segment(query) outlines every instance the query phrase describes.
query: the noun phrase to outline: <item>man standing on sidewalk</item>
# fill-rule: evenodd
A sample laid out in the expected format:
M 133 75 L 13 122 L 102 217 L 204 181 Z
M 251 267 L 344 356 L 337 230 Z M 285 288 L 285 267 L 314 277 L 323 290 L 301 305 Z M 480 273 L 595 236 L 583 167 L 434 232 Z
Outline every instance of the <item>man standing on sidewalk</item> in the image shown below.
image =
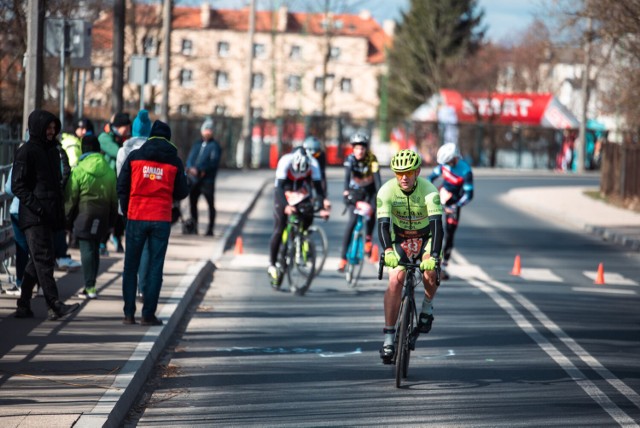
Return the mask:
M 123 278 L 124 324 L 135 324 L 137 277 L 140 261 L 145 243 L 148 247 L 150 261 L 142 311 L 142 325 L 162 325 L 162 321 L 155 316 L 162 283 L 163 268 L 171 227 L 171 219 L 173 200 L 183 200 L 190 192 L 182 162 L 178 156 L 177 149 L 171 142 L 171 130 L 166 123 L 156 120 L 152 126 L 149 138 L 140 148 L 131 152 L 124 163 L 117 180 L 117 191 L 122 211 L 126 217 L 126 243 Z
M 13 167 L 11 186 L 14 194 L 19 200 L 19 223 L 25 234 L 30 255 L 25 270 L 15 316 L 20 319 L 34 317 L 30 305 L 34 285 L 38 283 L 42 289 L 47 304 L 49 308 L 48 316 L 50 320 L 55 320 L 78 309 L 79 304 L 67 305 L 60 301 L 54 275 L 55 262 L 54 241 L 54 233 L 64 228 L 64 201 L 60 163 L 56 137 L 60 132 L 61 124 L 54 114 L 44 110 L 34 110 L 28 118 L 29 141 L 17 150 Z
M 198 226 L 198 212 L 197 205 L 200 195 L 203 195 L 208 205 L 209 213 L 209 220 L 207 229 L 205 235 L 209 236 L 213 236 L 215 224 L 216 211 L 215 206 L 215 182 L 221 155 L 221 149 L 219 143 L 214 139 L 213 132 L 214 124 L 212 120 L 208 118 L 204 122 L 201 127 L 201 138 L 193 145 L 186 162 L 188 176 L 191 188 L 190 195 L 190 211 L 191 217 L 194 227 L 194 233 L 197 234 Z

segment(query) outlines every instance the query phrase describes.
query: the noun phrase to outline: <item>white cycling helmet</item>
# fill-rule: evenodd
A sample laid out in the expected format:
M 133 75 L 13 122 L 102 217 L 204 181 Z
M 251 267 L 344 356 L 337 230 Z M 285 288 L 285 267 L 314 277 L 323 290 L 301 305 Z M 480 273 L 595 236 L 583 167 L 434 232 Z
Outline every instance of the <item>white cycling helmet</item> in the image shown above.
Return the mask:
M 304 173 L 308 171 L 310 166 L 310 160 L 303 147 L 296 147 L 293 153 L 293 157 L 291 166 L 294 173 Z
M 459 157 L 459 153 L 457 145 L 454 143 L 447 143 L 440 147 L 437 153 L 437 162 L 442 165 L 451 162 L 455 158 Z

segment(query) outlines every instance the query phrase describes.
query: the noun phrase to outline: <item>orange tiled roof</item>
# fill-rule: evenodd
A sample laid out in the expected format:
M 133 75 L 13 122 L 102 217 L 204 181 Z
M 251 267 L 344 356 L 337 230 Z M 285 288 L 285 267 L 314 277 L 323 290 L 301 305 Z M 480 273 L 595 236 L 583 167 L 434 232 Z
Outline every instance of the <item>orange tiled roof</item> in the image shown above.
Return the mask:
M 379 63 L 384 61 L 384 48 L 390 45 L 391 39 L 373 18 L 364 19 L 357 15 L 341 14 L 335 14 L 331 16 L 334 23 L 334 35 L 364 37 L 368 39 L 369 48 L 367 60 L 371 63 Z M 210 24 L 208 28 L 230 30 L 244 32 L 248 31 L 249 24 L 248 19 L 249 10 L 247 8 L 238 10 L 211 9 Z M 318 13 L 289 12 L 287 16 L 287 27 L 285 31 L 291 33 L 304 33 L 318 35 L 324 34 L 324 14 Z M 176 6 L 173 11 L 173 29 L 201 29 L 201 7 L 184 7 Z M 109 13 L 94 23 L 93 31 L 94 37 L 94 49 L 108 49 L 112 44 L 112 27 L 113 23 L 112 14 Z M 160 17 L 161 9 L 156 5 L 142 5 L 136 5 L 136 20 L 138 25 L 151 26 L 160 25 Z M 270 11 L 257 11 L 255 26 L 257 32 L 270 32 L 274 26 L 274 13 Z

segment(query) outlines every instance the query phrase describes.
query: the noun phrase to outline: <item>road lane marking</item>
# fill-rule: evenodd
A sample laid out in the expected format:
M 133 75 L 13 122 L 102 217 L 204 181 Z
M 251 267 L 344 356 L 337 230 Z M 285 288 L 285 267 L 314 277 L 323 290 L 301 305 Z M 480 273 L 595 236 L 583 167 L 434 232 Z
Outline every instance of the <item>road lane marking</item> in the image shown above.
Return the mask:
M 559 350 L 544 337 L 526 318 L 523 314 L 519 311 L 498 292 L 492 285 L 501 284 L 497 281 L 491 281 L 491 285 L 487 284 L 472 278 L 467 280 L 471 285 L 481 290 L 485 293 L 512 318 L 518 327 L 524 332 L 550 357 L 597 403 L 621 426 L 636 426 L 634 420 L 626 413 L 621 409 L 603 392 L 590 380 Z M 516 298 L 520 295 L 513 290 L 512 297 Z M 540 314 L 545 318 L 544 314 Z
M 363 354 L 361 348 L 357 348 L 355 351 L 349 352 L 333 352 L 319 353 L 320 358 L 321 357 L 330 358 L 341 357 L 350 356 L 359 354 Z
M 565 281 L 560 277 L 554 274 L 550 269 L 542 268 L 522 268 L 521 270 L 520 277 L 526 280 L 535 281 L 561 283 Z
M 636 295 L 637 293 L 633 290 L 621 289 L 603 288 L 600 286 L 595 285 L 591 287 L 572 287 L 572 291 L 586 292 L 607 294 L 611 294 L 622 295 L 620 294 L 629 295 Z
M 638 286 L 637 282 L 625 277 L 619 273 L 613 272 L 605 272 L 604 275 L 605 281 L 605 285 L 619 285 L 634 286 Z M 597 276 L 597 272 L 589 271 L 583 271 L 584 276 L 585 276 L 595 282 Z

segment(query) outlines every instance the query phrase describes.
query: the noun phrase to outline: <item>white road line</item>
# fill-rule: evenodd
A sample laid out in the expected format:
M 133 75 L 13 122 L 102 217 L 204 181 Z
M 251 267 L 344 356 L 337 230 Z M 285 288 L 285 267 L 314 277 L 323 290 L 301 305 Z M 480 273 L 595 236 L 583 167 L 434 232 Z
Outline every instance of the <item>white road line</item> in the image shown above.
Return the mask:
M 553 359 L 573 380 L 621 426 L 637 426 L 634 420 L 614 403 L 614 402 L 580 371 L 567 357 L 552 344 L 528 321 L 524 315 L 520 312 L 497 291 L 489 285 L 473 278 L 468 280 L 471 285 L 479 289 L 485 293 L 512 318 L 519 327 L 537 343 L 539 347 Z M 513 290 L 513 297 L 517 297 L 518 293 Z M 492 285 L 498 281 L 491 281 Z
M 605 271 L 604 273 L 605 285 L 619 285 L 638 286 L 637 282 L 627 278 L 622 275 L 618 273 Z M 583 271 L 584 275 L 594 282 L 597 276 L 597 272 L 589 271 Z
M 558 283 L 565 282 L 562 278 L 554 274 L 550 269 L 542 268 L 522 268 L 521 271 L 520 277 L 526 280 L 536 281 L 543 282 L 554 282 Z
M 590 287 L 572 287 L 572 291 L 586 292 L 608 294 L 614 294 L 619 295 L 623 294 L 626 295 L 637 295 L 636 291 L 632 290 L 624 289 L 617 289 L 607 288 L 597 285 Z

